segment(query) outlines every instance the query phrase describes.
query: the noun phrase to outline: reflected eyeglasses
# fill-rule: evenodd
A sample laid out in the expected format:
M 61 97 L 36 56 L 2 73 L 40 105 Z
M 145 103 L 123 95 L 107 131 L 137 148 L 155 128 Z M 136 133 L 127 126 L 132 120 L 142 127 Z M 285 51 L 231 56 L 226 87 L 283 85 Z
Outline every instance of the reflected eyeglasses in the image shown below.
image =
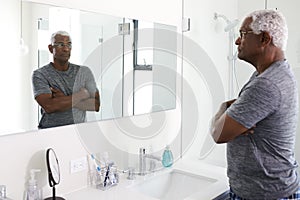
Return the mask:
M 67 48 L 71 49 L 72 47 L 72 43 L 63 43 L 59 42 L 61 43 L 53 43 L 52 46 L 59 48 L 67 47 Z

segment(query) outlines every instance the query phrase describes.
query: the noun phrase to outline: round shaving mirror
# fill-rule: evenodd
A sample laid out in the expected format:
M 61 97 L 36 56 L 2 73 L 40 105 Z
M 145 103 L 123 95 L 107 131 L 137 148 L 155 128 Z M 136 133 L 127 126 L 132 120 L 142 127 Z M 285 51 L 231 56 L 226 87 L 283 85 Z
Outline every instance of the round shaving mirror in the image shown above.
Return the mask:
M 52 187 L 52 197 L 49 197 L 44 200 L 64 200 L 64 198 L 60 197 L 56 197 L 55 187 L 60 181 L 60 172 L 58 160 L 56 155 L 53 149 L 52 148 L 48 148 L 46 152 L 46 160 L 48 172 L 48 178 L 50 187 Z

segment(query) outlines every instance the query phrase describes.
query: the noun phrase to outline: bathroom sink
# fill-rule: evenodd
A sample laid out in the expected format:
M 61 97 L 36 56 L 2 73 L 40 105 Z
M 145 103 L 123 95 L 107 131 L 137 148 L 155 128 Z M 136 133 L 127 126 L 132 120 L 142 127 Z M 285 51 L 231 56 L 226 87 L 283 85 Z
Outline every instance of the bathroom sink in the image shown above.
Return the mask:
M 195 193 L 204 192 L 211 185 L 218 181 L 215 179 L 204 176 L 192 174 L 188 172 L 176 170 L 171 171 L 166 173 L 162 173 L 158 175 L 152 177 L 146 178 L 146 179 L 129 187 L 133 190 L 144 194 L 145 195 L 159 199 L 164 200 L 184 199 L 191 195 Z

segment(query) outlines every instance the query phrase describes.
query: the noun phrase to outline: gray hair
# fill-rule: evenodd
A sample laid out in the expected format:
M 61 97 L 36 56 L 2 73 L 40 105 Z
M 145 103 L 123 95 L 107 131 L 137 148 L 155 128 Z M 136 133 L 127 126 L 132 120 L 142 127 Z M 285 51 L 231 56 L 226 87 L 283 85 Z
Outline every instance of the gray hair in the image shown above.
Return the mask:
M 51 36 L 51 40 L 50 38 L 51 44 L 53 44 L 55 40 L 55 38 L 57 35 L 68 36 L 70 40 L 71 41 L 72 41 L 69 33 L 65 31 L 56 31 L 58 32 L 54 32 Z
M 271 35 L 272 39 L 274 45 L 284 51 L 285 51 L 287 43 L 288 35 L 288 29 L 285 18 L 281 12 L 273 10 L 269 10 L 265 9 L 267 10 L 261 10 L 255 11 L 246 16 L 252 18 L 252 23 L 250 24 L 250 28 L 252 29 L 254 33 L 258 34 L 262 32 L 263 31 L 267 32 Z

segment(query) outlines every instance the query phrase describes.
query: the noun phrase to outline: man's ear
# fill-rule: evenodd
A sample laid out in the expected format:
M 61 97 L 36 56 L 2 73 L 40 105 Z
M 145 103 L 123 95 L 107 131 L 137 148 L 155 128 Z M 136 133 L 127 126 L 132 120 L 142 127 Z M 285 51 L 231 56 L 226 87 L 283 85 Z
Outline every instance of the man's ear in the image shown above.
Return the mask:
M 269 33 L 267 32 L 262 32 L 261 42 L 264 44 L 268 44 L 271 43 L 272 39 Z
M 48 46 L 49 51 L 52 53 L 53 53 L 53 47 L 50 43 Z

